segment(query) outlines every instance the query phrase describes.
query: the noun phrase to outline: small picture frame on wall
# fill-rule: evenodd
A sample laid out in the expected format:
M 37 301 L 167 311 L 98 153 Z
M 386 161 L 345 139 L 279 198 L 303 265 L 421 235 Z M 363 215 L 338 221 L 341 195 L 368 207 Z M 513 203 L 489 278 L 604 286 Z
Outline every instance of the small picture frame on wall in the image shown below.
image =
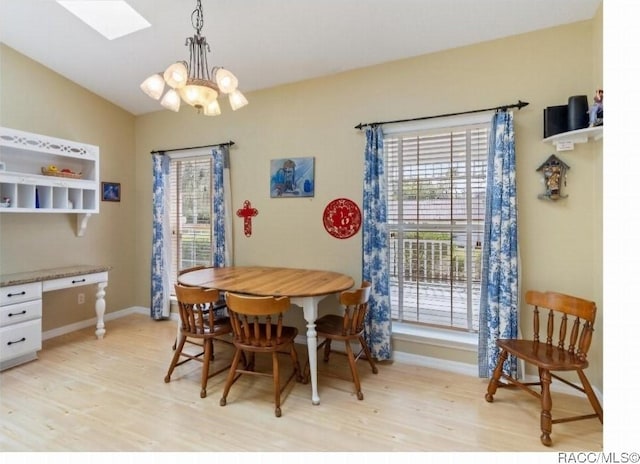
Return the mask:
M 271 160 L 270 171 L 270 194 L 271 198 L 298 197 L 313 197 L 315 189 L 314 168 L 314 157 L 301 157 L 299 158 L 284 158 Z
M 102 196 L 102 201 L 120 202 L 121 198 L 121 184 L 112 182 L 101 182 L 102 188 L 101 187 Z

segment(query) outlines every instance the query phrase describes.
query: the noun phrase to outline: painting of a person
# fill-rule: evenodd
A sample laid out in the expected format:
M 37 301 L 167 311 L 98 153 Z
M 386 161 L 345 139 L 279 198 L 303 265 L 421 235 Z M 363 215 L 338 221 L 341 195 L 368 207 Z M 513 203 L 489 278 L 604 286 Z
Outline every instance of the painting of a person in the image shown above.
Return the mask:
M 302 158 L 284 158 L 271 160 L 271 170 L 270 189 L 272 198 L 287 197 L 310 197 L 314 196 L 314 158 L 310 157 Z
M 297 190 L 295 180 L 295 170 L 296 166 L 295 162 L 290 159 L 284 161 L 282 166 L 275 174 L 273 178 L 275 189 L 278 193 L 279 196 L 286 193 L 295 193 Z

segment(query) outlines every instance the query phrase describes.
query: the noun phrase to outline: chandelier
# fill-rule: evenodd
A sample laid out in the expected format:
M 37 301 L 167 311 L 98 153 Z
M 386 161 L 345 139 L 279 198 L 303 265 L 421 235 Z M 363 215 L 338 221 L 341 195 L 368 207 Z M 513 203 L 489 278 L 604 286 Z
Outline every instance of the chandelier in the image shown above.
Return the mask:
M 152 98 L 160 101 L 162 106 L 176 112 L 180 109 L 181 100 L 197 109 L 199 113 L 211 116 L 222 114 L 217 97 L 220 93 L 228 95 L 230 106 L 234 111 L 248 104 L 247 98 L 237 89 L 238 81 L 234 74 L 222 67 L 214 67 L 209 71 L 207 56 L 210 48 L 205 37 L 200 34 L 204 23 L 201 0 L 197 0 L 197 5 L 191 16 L 192 24 L 196 32 L 194 36 L 186 39 L 185 45 L 189 47 L 190 56 L 188 61 L 179 61 L 169 66 L 162 75 L 158 73 L 147 78 L 140 86 L 143 91 Z M 169 88 L 162 97 L 165 87 L 165 83 Z

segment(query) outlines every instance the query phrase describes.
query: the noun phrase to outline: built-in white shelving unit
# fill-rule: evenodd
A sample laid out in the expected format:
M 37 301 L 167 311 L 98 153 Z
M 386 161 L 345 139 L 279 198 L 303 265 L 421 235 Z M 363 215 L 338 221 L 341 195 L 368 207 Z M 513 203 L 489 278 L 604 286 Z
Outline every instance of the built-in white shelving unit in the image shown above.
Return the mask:
M 77 236 L 83 236 L 89 217 L 99 212 L 99 147 L 72 141 L 0 127 L 0 213 L 77 213 Z M 56 170 L 49 170 L 50 166 L 55 166 Z

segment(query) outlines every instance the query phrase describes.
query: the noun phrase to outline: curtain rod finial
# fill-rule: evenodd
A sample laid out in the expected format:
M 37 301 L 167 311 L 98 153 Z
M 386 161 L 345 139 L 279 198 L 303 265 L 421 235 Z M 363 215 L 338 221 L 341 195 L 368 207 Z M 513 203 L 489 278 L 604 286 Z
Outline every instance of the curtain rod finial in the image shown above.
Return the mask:
M 529 105 L 529 102 L 524 102 L 520 100 L 518 100 L 517 108 L 520 109 Z

